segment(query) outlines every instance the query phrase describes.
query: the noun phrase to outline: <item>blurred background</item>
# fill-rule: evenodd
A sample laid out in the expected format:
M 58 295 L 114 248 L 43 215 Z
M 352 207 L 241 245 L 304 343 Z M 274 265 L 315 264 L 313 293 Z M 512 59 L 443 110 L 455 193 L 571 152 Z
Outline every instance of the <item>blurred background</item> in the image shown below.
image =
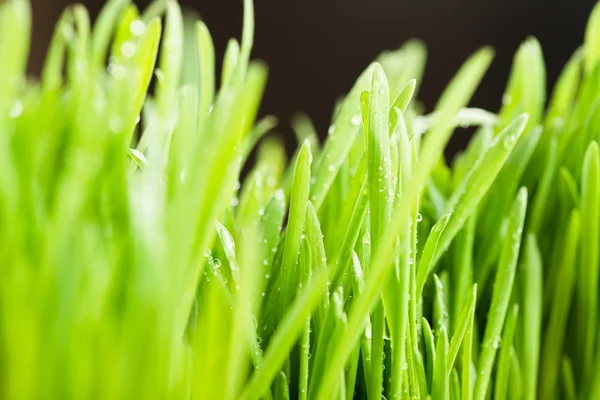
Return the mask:
M 290 117 L 298 110 L 305 111 L 313 120 L 322 138 L 326 134 L 335 99 L 348 91 L 362 70 L 383 50 L 397 48 L 407 39 L 420 37 L 428 46 L 428 60 L 419 98 L 429 112 L 443 89 L 464 60 L 479 47 L 488 44 L 496 48 L 496 58 L 470 105 L 496 111 L 499 107 L 514 53 L 522 41 L 529 35 L 539 38 L 544 52 L 550 89 L 564 64 L 582 42 L 587 19 L 595 0 L 576 0 L 568 2 L 557 0 L 296 0 L 255 0 L 256 30 L 253 57 L 266 61 L 271 69 L 261 114 L 273 114 L 280 119 L 280 130 L 291 147 L 294 141 L 289 124 Z M 182 6 L 199 14 L 208 25 L 214 40 L 218 59 L 222 58 L 229 37 L 241 38 L 242 0 L 180 0 Z M 74 0 L 32 0 L 34 16 L 32 56 L 30 62 L 30 72 L 38 74 L 55 23 L 64 7 Z M 80 0 L 95 17 L 105 0 Z M 468 138 L 464 135 L 452 143 L 450 153 L 464 146 Z M 140 9 L 148 4 L 148 0 L 136 0 Z

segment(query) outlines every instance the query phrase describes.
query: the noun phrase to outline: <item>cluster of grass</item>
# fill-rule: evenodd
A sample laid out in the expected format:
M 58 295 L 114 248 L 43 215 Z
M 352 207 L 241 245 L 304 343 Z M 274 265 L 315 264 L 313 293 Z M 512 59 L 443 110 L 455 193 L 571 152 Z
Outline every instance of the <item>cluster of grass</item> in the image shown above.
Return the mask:
M 288 163 L 281 140 L 263 135 L 276 125 L 273 117 L 255 121 L 268 70 L 261 62 L 250 62 L 254 14 L 250 0 L 245 1 L 243 39 L 229 41 L 219 82 L 215 77 L 215 55 L 211 37 L 204 23 L 185 20 L 175 0 L 157 1 L 142 14 L 127 0 L 110 0 L 92 27 L 86 10 L 77 5 L 67 9 L 58 23 L 39 82 L 24 78 L 29 47 L 30 11 L 27 0 L 7 0 L 0 5 L 0 387 L 2 398 L 205 399 L 382 399 L 600 399 L 599 271 L 600 259 L 600 6 L 591 15 L 583 48 L 572 56 L 547 100 L 543 54 L 536 39 L 527 39 L 517 52 L 501 110 L 497 114 L 466 107 L 492 59 L 493 51 L 485 47 L 469 58 L 450 83 L 432 113 L 424 116 L 415 99 L 427 53 L 416 40 L 383 55 L 364 72 L 335 111 L 326 141 L 321 145 L 307 116 L 293 120 L 300 147 Z M 458 126 L 478 127 L 468 148 L 447 166 L 442 151 Z M 250 172 L 239 182 L 244 165 Z

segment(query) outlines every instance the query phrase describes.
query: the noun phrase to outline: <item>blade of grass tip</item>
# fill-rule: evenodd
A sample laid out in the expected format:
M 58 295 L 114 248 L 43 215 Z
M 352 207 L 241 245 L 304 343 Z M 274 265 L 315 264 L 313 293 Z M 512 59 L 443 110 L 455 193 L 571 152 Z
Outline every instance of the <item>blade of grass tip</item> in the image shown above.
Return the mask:
M 442 326 L 438 337 L 438 341 L 435 352 L 436 354 L 433 374 L 432 391 L 432 399 L 445 399 L 448 393 L 449 383 L 449 374 L 447 374 L 447 365 L 446 363 L 447 357 L 448 338 L 446 328 Z
M 74 21 L 76 29 L 76 38 L 73 42 L 67 57 L 68 62 L 67 77 L 68 82 L 74 86 L 74 95 L 78 97 L 82 96 L 82 92 L 84 91 L 88 84 L 85 79 L 89 66 L 89 54 L 90 22 L 89 15 L 84 6 L 75 4 L 73 8 Z M 77 99 L 82 101 L 81 97 Z
M 503 106 L 500 115 L 500 119 L 506 123 L 511 120 L 522 112 L 521 110 L 527 110 L 530 117 L 526 131 L 540 122 L 544 108 L 546 99 L 546 74 L 542 50 L 538 41 L 532 37 L 528 37 L 519 48 L 514 58 L 511 74 L 507 88 L 503 98 Z
M 29 1 L 19 0 L 11 0 L 3 3 L 0 7 L 0 61 L 0 73 L 2 77 L 3 83 L 0 87 L 0 115 L 5 115 L 8 108 L 13 106 L 12 99 L 23 79 L 28 57 L 31 31 L 31 10 Z
M 476 304 L 477 292 L 477 286 L 476 283 L 473 287 L 471 294 L 464 306 L 459 318 L 458 318 L 454 335 L 452 337 L 448 351 L 447 362 L 447 374 L 450 374 L 466 333 L 473 317 Z
M 513 339 L 515 334 L 519 309 L 518 305 L 514 305 L 512 311 L 508 316 L 505 324 L 497 366 L 496 376 L 494 386 L 494 399 L 502 400 L 507 399 L 509 383 L 510 382 L 509 377 L 511 369 L 511 351 L 513 344 Z
M 157 83 L 156 95 L 156 99 L 162 118 L 165 118 L 167 123 L 171 123 L 170 119 L 176 117 L 170 115 L 173 106 L 176 100 L 175 95 L 180 85 L 183 62 L 183 39 L 184 35 L 183 26 L 183 18 L 181 9 L 176 1 L 168 1 L 165 26 L 161 51 L 158 67 L 162 73 L 163 79 L 159 79 Z
M 316 159 L 320 155 L 318 154 L 319 146 L 319 139 L 317 131 L 311 119 L 304 113 L 300 112 L 293 115 L 291 121 L 291 125 L 295 135 L 299 144 L 304 142 L 305 140 L 309 141 L 313 155 Z
M 418 267 L 416 281 L 416 294 L 418 299 L 422 297 L 422 292 L 430 272 L 431 264 L 437 248 L 439 240 L 442 235 L 450 217 L 450 214 L 446 214 L 434 225 L 427 239 Z
M 471 314 L 468 319 L 468 323 L 462 346 L 463 351 L 462 354 L 462 369 L 461 373 L 462 387 L 462 393 L 461 400 L 471 400 L 473 392 L 472 367 L 472 354 L 473 338 L 474 326 L 475 306 L 471 310 Z
M 503 243 L 494 284 L 491 303 L 489 310 L 488 319 L 482 344 L 481 352 L 478 363 L 478 373 L 474 393 L 476 400 L 484 400 L 486 395 L 497 350 L 500 343 L 500 336 L 504 324 L 513 286 L 516 267 L 519 255 L 522 231 L 524 222 L 527 202 L 527 192 L 526 188 L 521 188 L 518 193 L 511 209 L 506 236 Z
M 367 173 L 370 219 L 370 229 L 372 244 L 371 250 L 372 254 L 377 252 L 381 235 L 388 220 L 393 200 L 391 188 L 390 154 L 388 125 L 389 109 L 389 90 L 386 76 L 380 64 L 375 64 L 373 74 L 368 106 L 368 120 L 363 122 L 367 127 L 365 141 L 367 145 Z M 372 314 L 372 327 L 373 331 L 372 348 L 371 381 L 369 398 L 378 398 L 382 395 L 383 385 L 384 350 L 385 319 L 383 306 L 380 302 L 375 308 Z M 363 116 L 365 111 L 363 106 Z
M 132 66 L 135 70 L 134 78 L 130 80 L 128 85 L 121 85 L 123 91 L 120 95 L 122 100 L 118 101 L 119 107 L 115 103 L 115 108 L 116 112 L 120 112 L 124 109 L 129 111 L 125 121 L 121 122 L 125 124 L 124 132 L 128 133 L 125 135 L 124 142 L 129 145 L 133 134 L 137 119 L 141 111 L 147 95 L 147 91 L 151 81 L 157 58 L 162 28 L 160 20 L 156 19 L 147 24 L 144 32 L 138 41 L 135 54 L 132 61 Z M 113 68 L 113 77 L 118 81 L 119 76 L 115 74 Z M 140 142 L 145 139 L 145 134 Z M 142 148 L 138 150 L 146 150 Z
M 167 7 L 168 2 L 173 0 L 153 0 L 150 4 L 145 10 L 142 15 L 141 19 L 144 23 L 148 23 L 152 20 L 156 18 L 160 18 L 165 11 Z
M 199 123 L 202 124 L 206 121 L 212 105 L 215 93 L 215 54 L 213 41 L 207 26 L 201 21 L 196 22 L 196 35 L 199 73 Z
M 562 359 L 561 365 L 562 379 L 562 391 L 565 400 L 577 400 L 575 377 L 573 370 L 572 364 L 568 356 L 564 355 Z
M 287 313 L 282 319 L 277 329 L 271 339 L 265 355 L 263 366 L 254 372 L 239 398 L 240 400 L 253 399 L 258 399 L 270 386 L 277 373 L 288 357 L 290 351 L 304 328 L 306 320 L 309 316 L 313 308 L 321 297 L 321 292 L 326 285 L 327 281 L 327 271 L 323 269 L 314 273 L 310 281 L 291 305 Z
M 279 314 L 281 318 L 286 313 L 287 309 L 293 298 L 296 288 L 294 284 L 297 278 L 297 261 L 301 243 L 301 237 L 303 233 L 310 187 L 310 165 L 312 160 L 309 143 L 305 142 L 302 146 L 296 163 L 291 195 L 287 229 L 286 232 L 281 270 L 282 276 L 281 301 Z
M 472 216 L 467 222 L 465 227 L 460 231 L 455 240 L 454 245 L 454 252 L 452 260 L 453 262 L 451 272 L 454 301 L 452 303 L 451 322 L 451 326 L 456 330 L 459 324 L 457 320 L 467 301 L 467 296 L 473 284 L 473 253 L 476 222 L 476 216 Z
M 236 70 L 236 80 L 241 83 L 245 78 L 250 58 L 250 54 L 252 49 L 254 36 L 254 6 L 252 0 L 244 0 L 243 4 L 244 8 L 243 27 L 241 47 Z
M 581 350 L 580 355 L 583 362 L 582 371 L 593 371 L 594 349 L 596 336 L 598 312 L 597 308 L 598 302 L 598 281 L 600 254 L 599 255 L 600 228 L 600 151 L 596 142 L 592 141 L 589 145 L 583 161 L 581 184 L 581 256 L 579 270 L 579 277 L 577 281 L 577 303 L 578 341 Z
M 317 210 L 319 210 L 338 172 L 341 165 L 346 158 L 352 147 L 360 128 L 360 117 L 359 100 L 362 92 L 368 89 L 372 78 L 374 66 L 373 63 L 362 73 L 351 90 L 346 97 L 339 112 L 334 119 L 334 122 L 329 129 L 328 136 L 315 167 L 314 179 L 311 184 L 311 200 Z
M 63 12 L 56 25 L 43 66 L 41 74 L 41 86 L 44 92 L 50 92 L 56 91 L 63 85 L 63 73 L 67 43 L 72 38 L 74 29 L 73 24 L 73 14 L 71 8 L 67 8 Z
M 389 261 L 392 254 L 393 246 L 400 229 L 404 228 L 409 218 L 408 211 L 413 209 L 417 202 L 422 188 L 434 167 L 440 159 L 446 144 L 452 131 L 453 123 L 456 114 L 468 101 L 491 61 L 492 53 L 490 49 L 485 48 L 469 59 L 446 90 L 439 103 L 438 108 L 444 110 L 442 117 L 425 139 L 413 178 L 401 200 L 394 208 L 393 216 L 382 238 L 380 248 L 373 260 L 372 267 L 365 285 L 365 290 L 361 298 L 357 300 L 349 315 L 348 328 L 340 338 L 337 346 L 330 359 L 331 369 L 326 372 L 321 389 L 320 395 L 325 395 L 325 391 L 330 390 L 328 384 L 336 380 L 335 372 L 342 368 L 364 326 L 365 319 L 377 300 L 384 282 L 392 265 Z
M 476 211 L 477 206 L 494 181 L 521 135 L 525 127 L 528 118 L 526 114 L 518 117 L 513 121 L 496 137 L 491 145 L 478 161 L 453 195 L 447 204 L 448 210 L 452 213 L 438 244 L 432 265 L 435 265 L 469 217 Z
M 237 64 L 238 64 L 240 55 L 240 48 L 239 44 L 237 40 L 232 38 L 228 42 L 225 52 L 224 58 L 222 66 L 221 81 L 221 87 L 227 87 L 232 83 Z
M 92 40 L 92 60 L 94 64 L 101 65 L 105 63 L 109 44 L 116 22 L 128 6 L 130 4 L 130 0 L 112 0 L 107 2 L 98 15 L 94 26 Z
M 589 18 L 586 26 L 584 42 L 585 42 L 584 70 L 587 75 L 591 74 L 600 62 L 600 4 L 597 3 L 593 9 Z
M 396 98 L 393 102 L 389 112 L 389 116 L 390 136 L 396 128 L 398 121 L 398 114 L 397 110 L 400 110 L 403 115 L 406 111 L 415 91 L 416 83 L 416 79 L 411 79 L 413 80 L 408 81 Z
M 543 281 L 543 269 L 542 258 L 537 243 L 535 235 L 529 234 L 526 240 L 524 259 L 521 265 L 522 282 L 523 322 L 522 326 L 523 344 L 522 357 L 521 361 L 523 365 L 524 397 L 525 400 L 533 400 L 537 398 L 537 383 L 539 364 L 540 341 L 542 321 L 543 291 L 542 287 Z
M 571 214 L 564 242 L 562 255 L 552 301 L 548 323 L 545 331 L 541 356 L 539 380 L 539 398 L 550 399 L 555 397 L 556 392 L 563 347 L 576 277 L 575 265 L 577 256 L 580 233 L 581 219 L 579 210 L 574 210 Z

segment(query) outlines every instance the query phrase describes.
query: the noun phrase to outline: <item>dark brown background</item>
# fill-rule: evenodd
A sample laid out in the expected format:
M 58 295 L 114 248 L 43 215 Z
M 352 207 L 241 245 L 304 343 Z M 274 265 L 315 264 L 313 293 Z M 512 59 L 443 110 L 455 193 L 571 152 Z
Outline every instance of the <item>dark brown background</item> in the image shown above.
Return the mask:
M 421 0 L 255 0 L 256 30 L 253 57 L 265 60 L 270 66 L 270 77 L 261 113 L 277 115 L 281 120 L 281 130 L 287 138 L 292 138 L 287 123 L 293 111 L 303 110 L 313 118 L 321 135 L 326 132 L 334 99 L 347 91 L 363 68 L 382 50 L 397 47 L 408 38 L 419 37 L 427 43 L 429 51 L 428 63 L 420 98 L 430 109 L 446 84 L 465 58 L 481 45 L 490 44 L 497 50 L 495 61 L 474 98 L 473 105 L 496 111 L 499 106 L 513 55 L 520 42 L 528 35 L 536 36 L 541 42 L 545 55 L 549 82 L 554 82 L 562 67 L 575 49 L 581 44 L 587 18 L 594 4 L 591 0 Z M 213 35 L 218 57 L 221 58 L 228 38 L 241 37 L 242 0 L 180 0 L 181 5 L 195 10 L 202 15 Z M 71 0 L 32 0 L 34 12 L 34 43 L 30 69 L 33 73 L 38 71 L 55 22 L 61 11 Z M 104 0 L 80 0 L 95 16 Z M 453 147 L 461 147 L 467 139 L 463 137 L 453 143 Z M 149 1 L 137 0 L 137 5 L 143 8 Z

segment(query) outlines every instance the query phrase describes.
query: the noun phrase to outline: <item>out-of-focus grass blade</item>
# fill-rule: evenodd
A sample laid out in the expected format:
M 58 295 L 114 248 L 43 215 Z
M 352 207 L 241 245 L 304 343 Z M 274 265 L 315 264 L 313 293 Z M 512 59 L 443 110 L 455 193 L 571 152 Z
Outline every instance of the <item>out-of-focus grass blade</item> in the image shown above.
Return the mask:
M 227 87 L 232 83 L 236 68 L 239 61 L 240 53 L 240 48 L 239 44 L 237 40 L 232 38 L 228 42 L 226 49 L 222 67 L 221 80 L 221 87 Z
M 421 321 L 422 335 L 422 339 L 424 343 L 424 353 L 425 357 L 426 373 L 428 385 L 429 392 L 431 392 L 433 387 L 432 385 L 434 380 L 434 366 L 436 362 L 435 342 L 433 333 L 429 323 L 426 318 L 422 318 Z
M 196 26 L 196 37 L 197 43 L 199 87 L 199 123 L 204 123 L 209 113 L 213 101 L 215 90 L 215 60 L 214 47 L 211 35 L 206 26 L 203 22 L 199 21 Z
M 507 230 L 499 260 L 487 322 L 477 369 L 478 373 L 474 391 L 475 400 L 484 400 L 486 395 L 497 350 L 501 339 L 500 335 L 503 328 L 512 290 L 516 267 L 519 255 L 521 238 L 527 203 L 527 192 L 526 188 L 521 188 L 518 193 L 511 209 Z
M 597 334 L 596 330 L 598 317 L 598 280 L 600 256 L 599 252 L 600 240 L 600 151 L 596 142 L 591 142 L 584 156 L 581 183 L 581 254 L 579 270 L 579 276 L 577 280 L 577 301 L 578 341 L 580 350 L 579 355 L 583 361 L 582 371 L 591 371 L 593 367 L 595 341 Z
M 114 24 L 125 10 L 129 4 L 131 0 L 113 0 L 108 2 L 102 9 L 99 14 L 94 25 L 92 40 L 92 59 L 95 64 L 100 65 L 104 64 L 111 36 L 113 33 Z
M 581 213 L 575 209 L 571 214 L 565 237 L 555 288 L 553 293 L 548 324 L 545 330 L 541 356 L 539 379 L 539 398 L 549 399 L 554 398 L 556 393 L 565 336 L 576 276 L 575 264 L 578 250 L 581 222 Z
M 585 33 L 585 41 L 584 70 L 589 76 L 599 63 L 600 59 L 600 5 L 596 4 L 588 20 Z

